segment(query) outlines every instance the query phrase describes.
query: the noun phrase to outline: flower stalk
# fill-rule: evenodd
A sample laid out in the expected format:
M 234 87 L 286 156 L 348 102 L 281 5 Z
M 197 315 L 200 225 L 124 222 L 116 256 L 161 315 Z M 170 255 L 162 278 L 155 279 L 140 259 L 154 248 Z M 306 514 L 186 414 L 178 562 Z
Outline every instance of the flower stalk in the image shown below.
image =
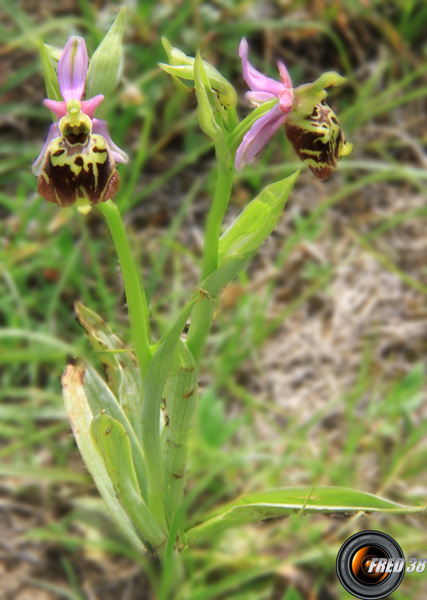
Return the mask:
M 105 218 L 117 253 L 122 273 L 129 316 L 131 333 L 142 381 L 147 373 L 151 358 L 150 343 L 151 339 L 149 313 L 143 285 L 133 257 L 128 237 L 120 212 L 116 204 L 109 200 L 103 204 L 99 204 L 98 208 Z
M 234 171 L 229 164 L 228 156 L 222 156 L 219 149 L 217 155 L 218 164 L 217 173 L 217 178 L 213 200 L 206 222 L 201 275 L 201 284 L 218 267 L 218 250 L 222 224 L 230 199 L 234 177 Z M 187 337 L 187 345 L 194 357 L 196 364 L 199 365 L 205 344 L 211 329 L 214 315 L 215 303 L 208 295 L 204 295 L 202 287 L 200 293 L 200 298 L 192 312 L 191 322 Z

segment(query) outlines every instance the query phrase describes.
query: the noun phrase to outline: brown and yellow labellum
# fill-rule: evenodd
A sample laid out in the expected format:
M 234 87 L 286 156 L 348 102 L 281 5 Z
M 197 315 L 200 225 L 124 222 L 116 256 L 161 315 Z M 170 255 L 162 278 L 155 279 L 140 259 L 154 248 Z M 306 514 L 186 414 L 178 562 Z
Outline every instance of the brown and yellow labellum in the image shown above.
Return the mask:
M 340 157 L 347 155 L 351 152 L 352 144 L 346 143 L 339 121 L 334 112 L 324 101 L 315 106 L 311 114 L 303 117 L 292 118 L 292 112 L 285 123 L 285 129 L 287 137 L 299 158 L 309 167 L 316 177 L 322 180 L 327 179 L 337 167 Z
M 119 184 L 119 175 L 105 139 L 100 135 L 78 131 L 74 133 L 70 131 L 66 135 L 54 139 L 50 144 L 38 180 L 38 193 L 46 200 L 64 207 L 85 203 L 93 205 L 103 202 L 114 197 L 118 190 Z

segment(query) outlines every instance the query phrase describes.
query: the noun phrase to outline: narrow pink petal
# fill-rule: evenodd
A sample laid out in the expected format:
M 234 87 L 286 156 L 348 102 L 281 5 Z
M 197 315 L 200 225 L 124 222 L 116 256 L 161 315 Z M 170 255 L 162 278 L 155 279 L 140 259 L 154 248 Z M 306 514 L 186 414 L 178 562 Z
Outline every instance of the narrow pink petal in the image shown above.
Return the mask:
M 82 112 L 86 114 L 90 119 L 93 119 L 94 113 L 96 109 L 99 105 L 104 99 L 104 95 L 100 94 L 94 97 L 89 99 L 90 100 L 82 101 L 81 103 L 82 107 L 81 108 Z
M 58 65 L 58 80 L 61 93 L 65 101 L 73 99 L 80 100 L 84 92 L 88 63 L 88 56 L 84 38 L 77 36 L 72 36 L 69 39 L 61 55 Z
M 283 85 L 288 89 L 292 89 L 292 81 L 288 71 L 285 65 L 282 61 L 278 61 L 278 69 L 280 74 L 280 78 Z
M 283 84 L 273 79 L 262 74 L 253 67 L 248 60 L 248 44 L 245 38 L 242 38 L 239 47 L 239 55 L 242 60 L 242 64 L 243 76 L 247 84 L 252 91 L 259 91 L 266 92 L 278 97 L 283 88 Z
M 42 168 L 42 164 L 48 149 L 48 147 L 52 140 L 56 138 L 61 136 L 58 123 L 54 123 L 50 126 L 47 137 L 43 146 L 40 153 L 34 162 L 32 166 L 32 170 L 33 174 L 37 176 L 40 175 Z
M 43 104 L 55 114 L 58 119 L 60 119 L 67 114 L 67 108 L 66 104 L 68 104 L 64 101 L 60 102 L 48 99 L 44 99 L 46 100 L 43 100 Z
M 293 94 L 292 90 L 288 90 L 286 89 L 281 92 L 281 93 L 279 97 L 279 106 L 281 110 L 284 114 L 288 114 L 291 109 L 292 109 L 293 99 Z
M 248 132 L 245 135 L 236 153 L 235 160 L 235 166 L 237 170 L 240 170 L 256 156 L 269 140 L 284 123 L 287 115 L 284 115 L 278 104 L 267 113 L 255 122 Z
M 95 110 L 104 99 L 104 95 L 100 94 L 90 99 L 81 102 L 81 110 L 91 119 L 93 118 Z M 65 101 L 60 102 L 48 99 L 43 100 L 43 104 L 53 112 L 57 116 L 58 120 L 67 114 L 67 102 Z
M 116 163 L 127 163 L 129 159 L 128 155 L 114 143 L 108 132 L 107 124 L 104 120 L 100 120 L 95 118 L 92 121 L 92 133 L 101 135 L 106 141 L 109 147 L 112 156 Z
M 272 94 L 267 92 L 254 91 L 250 91 L 245 93 L 245 95 L 248 100 L 253 104 L 257 106 L 266 102 L 276 97 Z

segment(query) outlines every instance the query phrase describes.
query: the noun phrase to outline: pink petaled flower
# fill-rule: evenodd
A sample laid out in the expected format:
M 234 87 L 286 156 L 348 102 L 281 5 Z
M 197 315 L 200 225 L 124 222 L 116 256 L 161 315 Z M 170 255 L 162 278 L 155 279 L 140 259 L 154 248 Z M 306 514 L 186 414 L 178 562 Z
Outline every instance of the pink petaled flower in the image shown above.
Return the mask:
M 288 113 L 292 110 L 293 98 L 293 91 L 291 78 L 284 64 L 279 60 L 278 67 L 280 78 L 280 82 L 262 74 L 253 67 L 248 60 L 248 44 L 245 38 L 240 41 L 239 52 L 242 62 L 243 76 L 251 91 L 246 93 L 248 100 L 255 105 L 259 105 L 275 98 L 279 99 L 278 103 L 268 112 L 257 120 L 245 135 L 236 153 L 235 160 L 235 168 L 240 170 L 257 155 L 275 133 L 285 123 Z
M 346 80 L 336 72 L 323 73 L 315 82 L 293 87 L 288 71 L 283 63 L 278 63 L 280 82 L 260 74 L 248 61 L 248 44 L 243 37 L 239 47 L 239 54 L 242 60 L 243 76 L 251 90 L 246 95 L 252 104 L 259 105 L 272 100 L 277 99 L 271 109 L 256 120 L 244 137 L 235 155 L 235 168 L 241 169 L 256 156 L 278 129 L 284 124 L 285 133 L 298 157 L 308 166 L 315 176 L 322 180 L 328 178 L 336 168 L 341 157 L 350 154 L 352 147 L 351 143 L 346 142 L 340 123 L 335 113 L 325 102 L 327 94 L 326 88 L 340 85 Z
M 81 100 L 84 92 L 88 65 L 88 55 L 84 39 L 78 36 L 71 36 L 68 41 L 60 57 L 57 70 L 59 86 L 64 101 L 55 101 L 46 98 L 43 102 L 56 116 L 60 120 L 68 114 L 72 104 L 75 114 L 78 110 L 91 120 L 91 133 L 100 135 L 105 139 L 112 157 L 116 163 L 124 163 L 128 161 L 128 155 L 113 142 L 108 132 L 107 122 L 94 118 L 94 112 L 105 97 L 101 94 L 87 100 Z M 40 175 L 45 157 L 47 153 L 49 146 L 54 139 L 62 136 L 61 125 L 59 121 L 50 126 L 47 138 L 39 155 L 33 164 L 32 168 L 34 175 Z

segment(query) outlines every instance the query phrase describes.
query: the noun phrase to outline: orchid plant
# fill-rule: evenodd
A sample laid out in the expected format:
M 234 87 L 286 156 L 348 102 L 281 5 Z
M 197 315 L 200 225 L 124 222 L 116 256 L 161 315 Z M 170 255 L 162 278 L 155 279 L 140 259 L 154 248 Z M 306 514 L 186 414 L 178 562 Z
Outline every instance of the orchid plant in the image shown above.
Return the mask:
M 225 232 L 221 232 L 236 172 L 247 166 L 282 126 L 296 153 L 321 180 L 331 175 L 342 155 L 348 154 L 352 146 L 346 143 L 336 115 L 325 103 L 325 88 L 342 84 L 343 78 L 335 73 L 325 73 L 316 82 L 294 88 L 285 64 L 278 62 L 280 82 L 263 75 L 249 63 L 247 40 L 240 43 L 243 77 L 250 89 L 246 97 L 256 108 L 239 122 L 236 89 L 210 64 L 202 60 L 200 53 L 191 58 L 163 39 L 168 61 L 159 66 L 167 73 L 195 88 L 200 129 L 213 141 L 217 162 L 215 190 L 206 223 L 201 274 L 194 292 L 162 339 L 152 340 L 150 316 L 142 282 L 117 205 L 112 201 L 120 188 L 116 163 L 128 161 L 127 155 L 111 140 L 106 122 L 95 117 L 102 101 L 110 96 L 121 76 L 125 14 L 123 8 L 89 63 L 84 39 L 73 36 L 67 41 L 55 69 L 57 55 L 47 45 L 40 48 L 49 99 L 43 102 L 56 118 L 32 170 L 38 177 L 38 193 L 48 201 L 63 206 L 73 206 L 86 215 L 95 205 L 105 218 L 114 242 L 123 275 L 133 347 L 127 348 L 100 316 L 78 302 L 75 312 L 87 333 L 98 362 L 82 356 L 67 366 L 62 380 L 65 405 L 80 452 L 99 491 L 115 519 L 134 547 L 155 553 L 163 560 L 170 560 L 186 546 L 200 545 L 227 528 L 296 512 L 417 511 L 366 493 L 342 488 L 294 488 L 284 488 L 247 494 L 188 528 L 184 516 L 188 446 L 197 409 L 199 368 L 214 316 L 216 302 L 225 286 L 239 275 L 277 224 L 300 171 L 267 186 L 251 201 Z M 182 334 L 190 317 L 188 335 Z

